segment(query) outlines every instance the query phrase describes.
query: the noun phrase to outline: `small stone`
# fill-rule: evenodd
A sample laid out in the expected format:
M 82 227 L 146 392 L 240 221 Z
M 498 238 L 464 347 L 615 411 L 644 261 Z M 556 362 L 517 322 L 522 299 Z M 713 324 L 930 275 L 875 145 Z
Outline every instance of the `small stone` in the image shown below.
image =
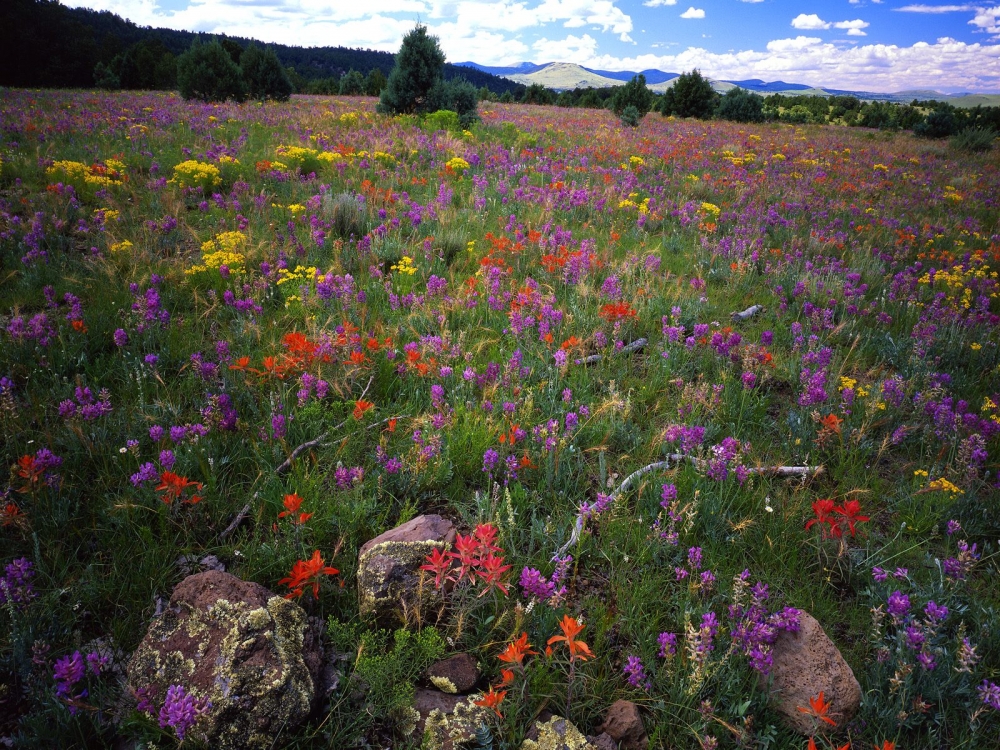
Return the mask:
M 587 738 L 591 745 L 592 745 L 599 750 L 619 750 L 617 742 L 607 733 L 601 733 L 595 737 L 593 736 L 588 736 Z
M 211 570 L 184 578 L 173 592 L 161 615 L 154 619 L 127 667 L 128 683 L 133 691 L 142 691 L 157 712 L 171 685 L 181 685 L 187 693 L 208 700 L 212 705 L 193 728 L 191 735 L 219 750 L 263 750 L 274 746 L 279 737 L 284 737 L 310 713 L 322 665 L 322 654 L 316 629 L 299 605 L 274 594 L 259 584 L 243 581 L 227 573 Z
M 445 590 L 435 590 L 433 576 L 419 569 L 434 550 L 448 550 L 455 540 L 456 530 L 452 523 L 439 515 L 421 515 L 367 542 L 360 548 L 357 575 L 359 590 L 361 615 L 383 627 L 394 627 L 436 619 L 444 606 Z
M 608 710 L 601 731 L 609 735 L 617 743 L 621 743 L 622 750 L 645 750 L 649 743 L 638 707 L 635 703 L 624 700 L 617 700 Z
M 469 654 L 461 653 L 436 663 L 428 669 L 428 676 L 433 685 L 443 692 L 453 694 L 459 693 L 464 694 L 471 690 L 479 680 L 480 674 L 476 660 Z
M 585 736 L 569 721 L 559 716 L 553 716 L 545 722 L 537 721 L 529 731 L 527 737 L 522 744 L 520 750 L 598 750 L 599 746 L 593 743 Z
M 808 613 L 800 610 L 800 626 L 798 632 L 782 632 L 778 637 L 772 650 L 771 689 L 771 704 L 791 728 L 804 735 L 811 736 L 821 729 L 840 729 L 852 718 L 860 706 L 861 694 L 860 686 L 850 667 L 818 622 Z M 824 700 L 831 703 L 829 718 L 836 722 L 836 727 L 830 727 L 797 708 L 810 708 L 810 699 L 816 698 L 820 692 L 824 692 Z

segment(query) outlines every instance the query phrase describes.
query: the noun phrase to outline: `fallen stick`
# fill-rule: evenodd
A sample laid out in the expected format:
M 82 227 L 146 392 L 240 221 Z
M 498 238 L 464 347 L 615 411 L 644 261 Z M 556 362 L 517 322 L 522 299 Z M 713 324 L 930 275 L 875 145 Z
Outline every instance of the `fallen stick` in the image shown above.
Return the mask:
M 616 354 L 627 354 L 632 353 L 645 347 L 648 342 L 647 338 L 640 338 L 622 347 Z M 599 354 L 594 354 L 574 361 L 575 363 L 584 365 L 593 364 L 600 361 L 603 355 Z
M 277 467 L 275 471 L 279 474 L 283 473 L 291 468 L 293 462 L 303 453 L 313 448 L 322 446 L 329 437 L 331 432 L 338 430 L 348 423 L 345 421 L 314 439 L 306 442 L 296 447 L 285 461 Z M 385 418 L 362 428 L 364 430 L 369 430 L 392 420 L 406 417 L 410 415 L 399 415 Z M 354 431 L 343 436 L 339 439 L 346 439 L 359 431 Z
M 251 509 L 251 503 L 247 503 L 240 511 L 234 519 L 219 536 L 220 541 L 225 539 L 229 534 L 233 532 L 246 517 Z
M 641 467 L 626 477 L 617 488 L 609 494 L 609 504 L 629 489 L 636 480 L 646 474 L 659 469 L 670 469 L 672 464 L 688 461 L 699 467 L 704 466 L 707 462 L 703 459 L 685 454 L 669 454 L 666 460 L 660 461 Z M 814 466 L 779 466 L 757 467 L 748 469 L 749 474 L 785 477 L 792 477 L 799 476 L 803 477 L 817 475 L 823 471 L 823 465 Z M 577 517 L 574 528 L 568 541 L 556 552 L 556 557 L 562 557 L 568 549 L 578 542 L 584 526 L 585 516 L 581 511 Z
M 763 305 L 755 304 L 740 312 L 735 312 L 731 313 L 731 317 L 734 322 L 743 322 L 751 318 L 764 310 Z

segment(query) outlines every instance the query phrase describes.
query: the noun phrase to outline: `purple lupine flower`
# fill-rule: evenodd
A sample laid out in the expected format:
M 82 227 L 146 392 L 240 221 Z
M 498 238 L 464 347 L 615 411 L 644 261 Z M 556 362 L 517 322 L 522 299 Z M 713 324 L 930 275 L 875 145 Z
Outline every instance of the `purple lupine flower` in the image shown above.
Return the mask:
M 1000 686 L 990 681 L 984 679 L 982 684 L 976 689 L 984 705 L 988 706 L 997 711 L 1000 711 Z
M 95 676 L 99 676 L 110 663 L 110 656 L 97 652 L 92 652 L 87 654 L 86 659 L 87 665 L 90 670 Z
M 113 335 L 113 339 L 116 346 L 120 348 L 126 346 L 128 342 L 128 335 L 124 329 L 119 328 L 114 331 Z
M 677 635 L 669 632 L 663 632 L 659 634 L 657 641 L 660 648 L 658 654 L 660 658 L 667 658 L 676 654 L 677 646 Z
M 482 471 L 486 473 L 491 474 L 495 470 L 499 463 L 499 454 L 494 448 L 488 448 L 484 453 L 483 458 Z
M 946 531 L 947 535 L 950 536 L 960 531 L 961 531 L 961 527 L 960 522 L 954 519 L 952 519 L 947 522 Z
M 949 610 L 946 606 L 938 605 L 932 600 L 927 603 L 924 611 L 929 620 L 939 623 L 942 622 L 947 618 Z
M 159 462 L 162 468 L 167 471 L 171 470 L 175 464 L 176 460 L 174 453 L 169 450 L 162 450 L 159 455 Z
M 130 476 L 130 480 L 133 486 L 137 487 L 145 483 L 157 480 L 160 475 L 154 464 L 150 462 L 146 462 L 141 465 L 138 472 Z
M 21 557 L 12 561 L 5 566 L 5 575 L 0 581 L 0 605 L 8 603 L 23 605 L 32 600 L 36 595 L 31 582 L 35 575 L 33 562 L 25 557 Z
M 634 655 L 630 655 L 623 669 L 629 684 L 635 687 L 648 691 L 651 689 L 652 683 L 646 673 L 640 657 Z
M 83 657 L 78 650 L 71 655 L 64 656 L 56 661 L 53 668 L 53 676 L 56 682 L 56 693 L 61 697 L 69 697 L 75 684 L 79 682 L 85 675 L 86 666 Z
M 527 567 L 523 567 L 520 579 L 520 585 L 526 598 L 533 597 L 543 600 L 547 600 L 552 597 L 555 592 L 555 584 L 541 575 L 540 571 Z
M 901 620 L 909 612 L 910 606 L 910 601 L 908 596 L 903 594 L 898 590 L 890 594 L 887 601 L 887 611 L 891 616 L 897 620 Z
M 876 566 L 872 568 L 872 573 L 873 579 L 877 582 L 883 582 L 888 579 L 888 574 L 880 567 Z
M 161 728 L 173 728 L 180 740 L 184 739 L 186 734 L 197 721 L 200 716 L 211 708 L 211 703 L 205 698 L 197 699 L 186 691 L 182 685 L 173 685 L 168 688 L 165 702 L 159 713 L 159 724 Z

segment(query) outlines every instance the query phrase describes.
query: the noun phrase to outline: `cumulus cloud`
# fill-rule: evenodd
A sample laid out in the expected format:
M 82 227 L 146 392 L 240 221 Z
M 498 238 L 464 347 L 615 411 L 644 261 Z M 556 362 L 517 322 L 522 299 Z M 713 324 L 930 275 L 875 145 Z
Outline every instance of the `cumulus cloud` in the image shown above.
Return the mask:
M 804 30 L 814 30 L 829 29 L 831 24 L 820 19 L 817 14 L 808 14 L 801 13 L 792 20 L 791 24 L 793 28 Z
M 1000 35 L 1000 5 L 992 8 L 983 8 L 977 9 L 977 15 L 968 23 L 977 27 L 986 33 L 996 35 Z
M 571 62 L 583 64 L 594 58 L 598 47 L 598 42 L 587 33 L 580 37 L 571 35 L 559 40 L 540 39 L 533 44 L 532 48 L 539 58 L 548 61 Z
M 677 4 L 677 0 L 647 0 L 642 4 L 646 7 L 653 7 L 672 6 Z
M 847 30 L 847 36 L 866 36 L 866 32 L 861 29 L 867 28 L 870 24 L 860 19 L 837 22 L 833 24 L 834 28 Z
M 691 6 L 684 12 L 680 16 L 681 18 L 688 19 L 701 19 L 705 18 L 705 11 L 702 9 L 698 9 Z

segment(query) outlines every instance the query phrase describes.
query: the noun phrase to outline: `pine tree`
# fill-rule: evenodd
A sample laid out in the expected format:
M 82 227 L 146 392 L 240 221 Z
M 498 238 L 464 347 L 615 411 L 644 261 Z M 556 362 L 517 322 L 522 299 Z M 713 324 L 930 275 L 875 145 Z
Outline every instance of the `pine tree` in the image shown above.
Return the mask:
M 369 72 L 365 80 L 365 94 L 369 96 L 379 96 L 386 85 L 387 80 L 380 68 L 372 68 Z
M 665 115 L 675 115 L 681 117 L 695 117 L 701 119 L 707 119 L 712 116 L 718 96 L 707 79 L 702 76 L 696 68 L 689 73 L 684 73 L 680 75 L 666 92 L 663 99 L 661 112 Z
M 716 114 L 718 118 L 742 123 L 763 122 L 765 118 L 763 111 L 763 98 L 758 94 L 735 86 L 727 92 L 720 100 Z
M 178 85 L 181 95 L 186 99 L 196 99 L 207 102 L 224 101 L 231 98 L 241 102 L 247 95 L 240 69 L 217 40 L 204 45 L 196 40 L 188 51 L 182 54 L 178 59 Z
M 272 99 L 278 101 L 288 101 L 292 92 L 292 85 L 285 70 L 274 51 L 252 43 L 241 53 L 240 66 L 249 97 L 258 100 Z
M 339 85 L 339 94 L 353 96 L 365 93 L 365 79 L 361 73 L 352 69 L 341 77 Z
M 612 99 L 612 111 L 620 117 L 628 106 L 632 106 L 638 111 L 639 120 L 650 111 L 653 101 L 653 93 L 647 88 L 645 75 L 639 73 L 624 85 L 617 88 Z
M 395 58 L 395 64 L 389 76 L 386 86 L 381 95 L 377 111 L 394 115 L 428 112 L 428 97 L 436 83 L 440 81 L 445 59 L 437 38 L 429 35 L 425 26 L 418 25 L 403 38 L 401 47 Z

